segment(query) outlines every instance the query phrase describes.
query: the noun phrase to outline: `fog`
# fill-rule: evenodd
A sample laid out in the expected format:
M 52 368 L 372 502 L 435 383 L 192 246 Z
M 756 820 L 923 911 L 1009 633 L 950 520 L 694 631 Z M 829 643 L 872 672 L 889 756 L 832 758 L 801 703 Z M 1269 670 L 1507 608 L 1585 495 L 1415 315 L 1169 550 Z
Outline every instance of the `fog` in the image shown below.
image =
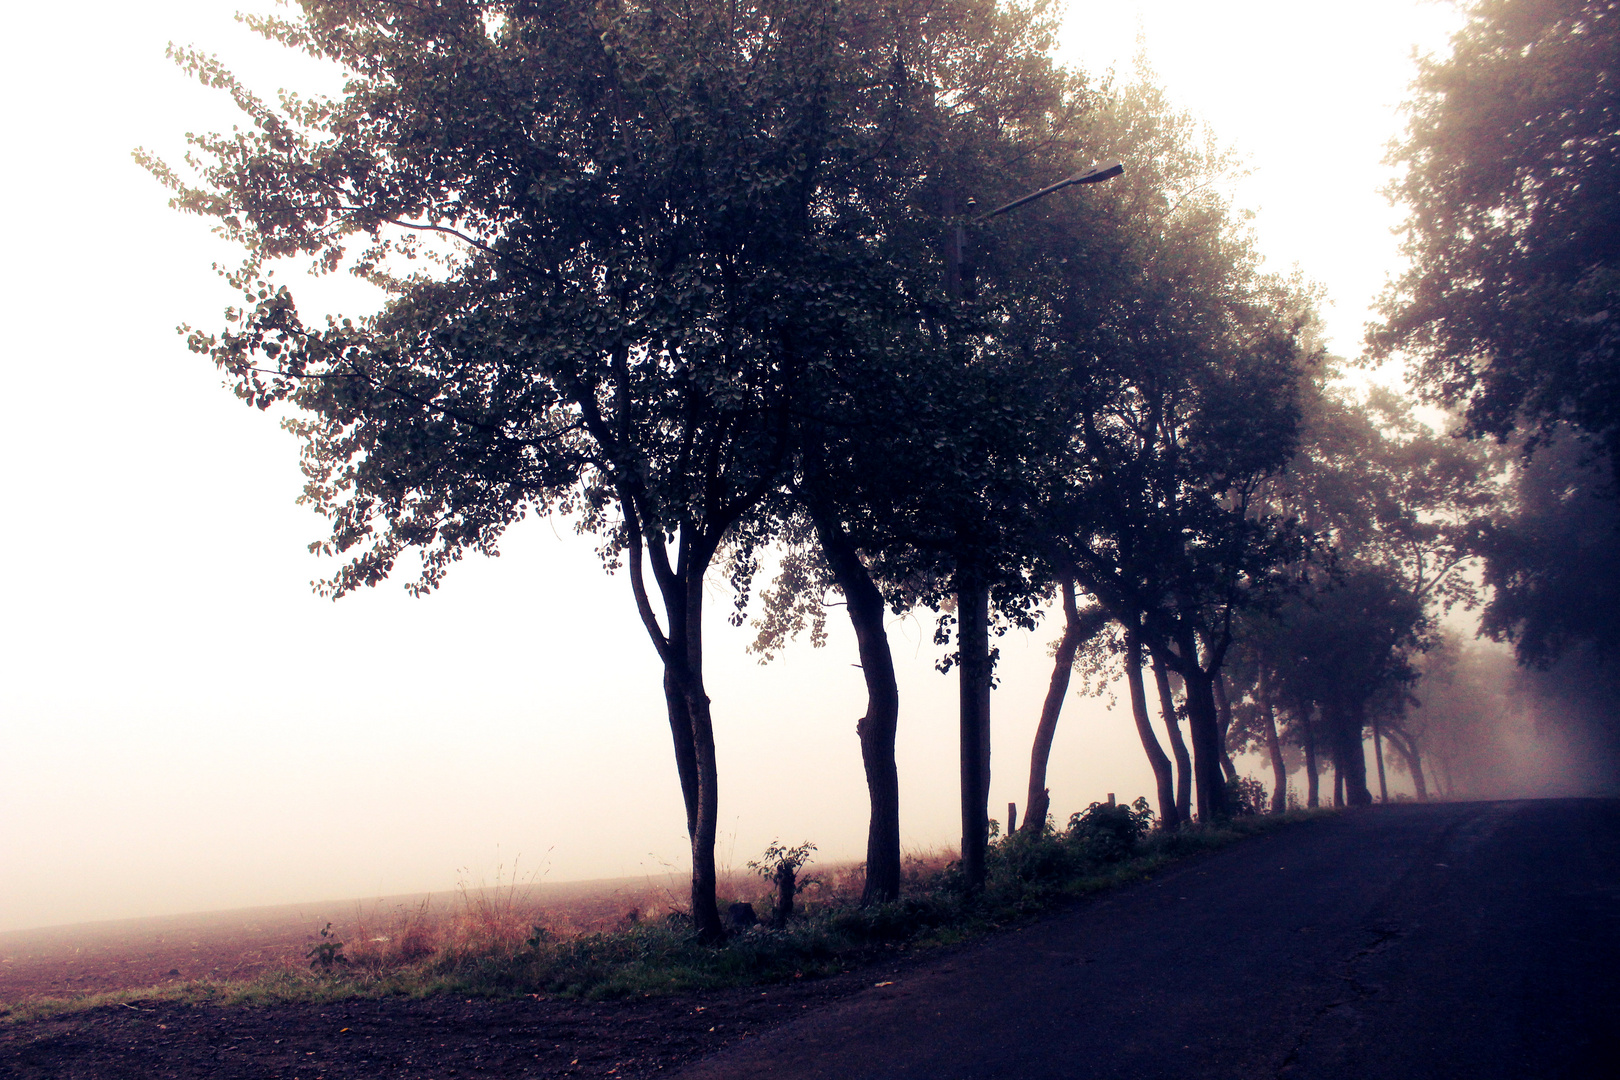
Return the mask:
M 1617 789 L 1615 748 L 1606 732 L 1612 712 L 1612 675 L 1576 650 L 1548 670 L 1519 667 L 1509 646 L 1483 641 L 1466 641 L 1452 635 L 1423 660 L 1425 676 L 1415 689 L 1418 702 L 1405 721 L 1423 743 L 1431 786 L 1444 797 L 1488 799 L 1613 794 Z
M 324 74 L 251 38 L 220 4 L 82 5 L 66 20 L 38 5 L 15 12 L 5 71 L 7 250 L 0 264 L 6 335 L 7 600 L 0 656 L 0 929 L 205 909 L 447 889 L 512 871 L 543 881 L 662 873 L 684 867 L 687 845 L 655 655 L 634 615 L 625 579 L 604 577 L 590 544 L 561 520 L 527 520 L 508 534 L 500 560 L 468 559 L 434 597 L 413 601 L 394 583 L 335 604 L 314 598 L 308 583 L 328 569 L 304 552 L 323 524 L 292 503 L 301 485 L 294 440 L 223 392 L 212 366 L 185 351 L 174 325 L 212 326 L 231 297 L 208 267 L 233 256 L 196 221 L 166 209 L 164 191 L 128 159 L 135 145 L 177 157 L 184 133 L 233 123 L 222 97 L 185 80 L 162 56 L 168 39 L 217 51 L 256 87 L 307 86 Z M 1387 0 L 1349 9 L 1278 3 L 1072 3 L 1063 53 L 1091 69 L 1128 68 L 1138 32 L 1170 93 L 1250 156 L 1252 175 L 1232 181 L 1274 266 L 1301 265 L 1336 301 L 1326 313 L 1335 348 L 1353 355 L 1369 303 L 1396 259 L 1380 157 L 1397 124 L 1411 47 L 1439 48 L 1456 14 L 1443 6 Z M 814 841 L 826 860 L 859 859 L 865 843 L 865 790 L 853 724 L 865 707 L 850 634 L 835 612 L 826 649 L 800 645 L 763 668 L 720 615 L 730 598 L 715 584 L 707 655 L 720 759 L 722 863 L 740 867 L 773 839 Z M 927 614 L 891 626 L 901 677 L 900 757 L 904 843 L 917 850 L 952 844 L 957 827 L 955 682 L 936 672 Z M 1050 780 L 1058 820 L 1098 798 L 1152 793 L 1152 779 L 1126 711 L 1071 694 L 1053 753 Z M 1049 628 L 1005 638 L 995 707 L 993 814 L 1023 798 L 1030 741 L 1049 673 Z M 374 306 L 369 288 L 342 279 L 309 294 L 336 311 Z

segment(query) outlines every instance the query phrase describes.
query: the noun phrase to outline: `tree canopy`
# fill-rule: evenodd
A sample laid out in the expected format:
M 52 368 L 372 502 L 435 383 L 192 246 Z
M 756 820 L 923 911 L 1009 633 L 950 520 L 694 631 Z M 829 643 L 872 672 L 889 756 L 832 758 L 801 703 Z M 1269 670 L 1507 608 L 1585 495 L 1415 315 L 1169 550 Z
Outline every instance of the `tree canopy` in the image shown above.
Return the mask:
M 1472 433 L 1503 437 L 1518 427 L 1547 434 L 1566 421 L 1613 453 L 1620 448 L 1620 149 L 1620 6 L 1612 0 L 1479 0 L 1447 57 L 1421 61 L 1405 137 L 1392 151 L 1391 161 L 1404 169 L 1390 189 L 1394 200 L 1408 208 L 1404 247 L 1412 265 L 1382 299 L 1383 322 L 1370 330 L 1375 355 L 1409 354 L 1417 387 L 1433 399 L 1465 410 Z
M 306 496 L 334 525 L 321 550 L 345 560 L 326 587 L 335 595 L 385 579 L 405 550 L 421 551 L 426 590 L 467 550 L 493 552 L 504 529 L 528 512 L 560 508 L 600 535 L 607 563 L 627 567 L 637 608 L 660 658 L 694 857 L 693 915 L 705 937 L 721 932 L 713 895 L 716 771 L 702 664 L 703 577 L 725 544 L 743 552 L 734 564 L 746 579 L 749 549 L 772 530 L 769 497 L 786 481 L 809 416 L 825 419 L 837 377 L 921 349 L 953 325 L 933 226 L 941 175 L 1005 173 L 1036 144 L 1062 154 L 1075 86 L 1047 57 L 1048 25 L 1035 9 L 965 0 L 893 6 L 854 3 L 650 4 L 509 0 L 432 5 L 308 0 L 295 18 L 250 20 L 266 36 L 340 65 L 348 80 L 341 98 L 260 100 L 209 56 L 181 51 L 182 65 L 233 95 L 252 127 L 193 139 L 195 180 L 147 158 L 183 209 L 210 216 L 249 256 L 230 279 L 245 295 L 221 334 L 191 334 L 254 406 L 290 403 L 305 444 Z M 297 254 L 329 272 L 349 262 L 393 296 L 376 317 L 309 326 L 269 264 Z M 448 255 L 422 242 L 424 235 L 456 241 Z M 400 272 L 436 254 L 429 271 Z

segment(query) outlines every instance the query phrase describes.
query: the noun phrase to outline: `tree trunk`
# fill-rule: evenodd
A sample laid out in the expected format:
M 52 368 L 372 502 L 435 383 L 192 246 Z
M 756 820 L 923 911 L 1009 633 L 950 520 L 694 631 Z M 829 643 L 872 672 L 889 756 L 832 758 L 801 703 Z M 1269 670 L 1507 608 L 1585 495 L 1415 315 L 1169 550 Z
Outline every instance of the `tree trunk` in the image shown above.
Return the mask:
M 1125 667 L 1133 717 L 1145 752 L 1155 775 L 1161 827 L 1168 830 L 1176 830 L 1184 820 L 1177 803 L 1170 759 L 1165 754 L 1152 730 L 1145 700 L 1145 689 L 1142 674 L 1142 651 L 1136 627 L 1127 622 L 1125 632 Z M 1167 692 L 1167 679 L 1166 684 L 1161 693 Z
M 692 834 L 693 877 L 692 882 L 692 914 L 695 931 L 700 940 L 711 942 L 724 940 L 725 929 L 718 910 L 716 895 L 717 879 L 714 851 L 718 819 L 717 763 L 709 699 L 703 683 L 701 618 L 705 572 L 709 559 L 694 556 L 682 559 L 681 575 L 686 585 L 686 670 L 685 687 L 696 759 L 698 788 L 696 824 Z
M 694 928 L 699 939 L 711 942 L 725 938 L 725 929 L 718 910 L 716 895 L 717 879 L 714 848 L 717 834 L 718 806 L 716 755 L 708 698 L 699 685 L 692 698 L 693 727 L 697 754 L 699 788 L 696 828 L 692 836 L 693 877 L 691 902 Z
M 847 533 L 834 515 L 819 512 L 821 507 L 810 508 L 821 547 L 841 592 L 855 633 L 868 698 L 867 711 L 857 724 L 870 807 L 863 906 L 895 900 L 900 895 L 901 867 L 898 782 L 895 749 L 899 705 L 896 676 L 884 625 L 885 603 Z
M 990 718 L 989 589 L 974 572 L 959 566 L 956 573 L 958 632 L 960 768 L 962 833 L 961 865 L 969 889 L 979 889 L 985 882 L 988 833 L 988 799 Z
M 1083 636 L 1073 580 L 1065 579 L 1061 587 L 1065 624 L 1064 631 L 1055 651 L 1053 670 L 1033 743 L 1023 831 L 1030 836 L 1040 835 L 1045 829 L 1050 806 L 1046 778 L 1051 747 L 1073 669 L 1074 659 Z
M 1341 777 L 1344 802 L 1351 806 L 1371 805 L 1372 798 L 1366 782 L 1366 767 L 1363 735 L 1364 721 L 1358 709 L 1336 704 L 1329 713 L 1337 792 Z
M 1371 725 L 1374 743 L 1378 779 L 1380 788 L 1378 802 L 1383 803 L 1389 802 L 1384 761 L 1382 750 L 1382 741 L 1379 721 L 1375 715 Z
M 1219 739 L 1221 768 L 1228 786 L 1235 785 L 1239 779 L 1235 764 L 1231 757 L 1228 742 L 1230 735 L 1232 720 L 1232 712 L 1226 689 L 1226 682 L 1224 674 L 1218 672 L 1212 679 L 1212 687 L 1219 720 Z
M 1165 724 L 1176 766 L 1176 803 L 1178 824 L 1191 822 L 1192 770 L 1191 758 L 1182 735 L 1166 667 L 1160 655 L 1150 648 L 1155 683 L 1161 706 L 1161 714 Z
M 1345 806 L 1344 789 L 1344 773 L 1336 759 L 1334 765 L 1334 781 L 1333 804 L 1337 809 Z
M 1420 800 L 1426 800 L 1428 796 L 1427 784 L 1416 742 L 1410 735 L 1396 729 L 1388 733 L 1389 742 L 1401 755 L 1414 782 L 1416 797 Z
M 1320 804 L 1319 794 L 1320 783 L 1319 770 L 1316 752 L 1314 727 L 1312 722 L 1310 702 L 1301 699 L 1298 705 L 1307 776 L 1307 808 L 1317 808 Z
M 698 775 L 696 753 L 685 695 L 671 669 L 666 665 L 663 681 L 667 709 L 674 747 L 678 774 L 684 803 L 689 838 L 695 835 L 698 810 Z
M 1265 729 L 1266 745 L 1273 769 L 1274 787 L 1271 803 L 1271 811 L 1276 815 L 1287 811 L 1287 771 L 1276 724 L 1268 674 L 1262 665 L 1259 678 L 1259 689 L 1260 703 Z
M 717 775 L 712 720 L 702 677 L 702 618 L 703 580 L 715 548 L 707 536 L 694 537 L 687 524 L 678 531 L 678 556 L 673 567 L 662 538 L 644 548 L 636 517 L 627 511 L 629 530 L 629 574 L 639 615 L 664 664 L 664 686 L 692 851 L 691 916 L 698 938 L 708 942 L 722 941 L 726 933 L 717 908 L 714 850 L 718 816 Z M 654 614 L 645 581 L 644 553 L 648 556 L 665 610 L 666 632 Z
M 775 913 L 772 921 L 775 928 L 784 929 L 794 912 L 797 882 L 795 868 L 784 865 L 777 868 L 775 880 L 778 890 Z
M 1206 823 L 1231 817 L 1231 811 L 1221 762 L 1222 754 L 1218 715 L 1213 690 L 1213 675 L 1203 670 L 1198 662 L 1190 641 L 1182 641 L 1182 652 L 1189 659 L 1181 673 L 1186 691 L 1199 820 Z

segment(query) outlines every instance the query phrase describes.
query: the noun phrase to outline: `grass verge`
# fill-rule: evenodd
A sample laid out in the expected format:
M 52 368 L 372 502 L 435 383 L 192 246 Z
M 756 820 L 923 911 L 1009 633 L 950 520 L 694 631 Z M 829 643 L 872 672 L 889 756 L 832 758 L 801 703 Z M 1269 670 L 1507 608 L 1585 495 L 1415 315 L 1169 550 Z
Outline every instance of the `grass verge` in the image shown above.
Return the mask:
M 861 908 L 851 881 L 811 899 L 784 930 L 759 926 L 735 933 L 720 947 L 698 944 L 678 911 L 662 919 L 630 922 L 617 930 L 558 938 L 542 925 L 490 920 L 488 911 L 469 910 L 478 933 L 448 933 L 428 948 L 414 923 L 395 937 L 399 948 L 359 950 L 351 957 L 329 947 L 327 967 L 289 968 L 239 982 L 196 981 L 147 989 L 27 1000 L 0 1007 L 4 1022 L 15 1023 L 101 1006 L 164 1002 L 233 1006 L 329 1002 L 360 997 L 459 995 L 497 997 L 529 995 L 594 1000 L 720 989 L 826 976 L 900 952 L 958 943 L 1035 919 L 1079 898 L 1151 876 L 1176 861 L 1333 811 L 1294 811 L 1281 815 L 1239 817 L 1218 825 L 1195 826 L 1172 833 L 1150 830 L 1151 814 L 1141 799 L 1135 807 L 1095 805 L 1074 817 L 1066 831 L 999 838 L 990 846 L 986 887 L 967 891 L 956 863 L 914 869 L 899 901 Z

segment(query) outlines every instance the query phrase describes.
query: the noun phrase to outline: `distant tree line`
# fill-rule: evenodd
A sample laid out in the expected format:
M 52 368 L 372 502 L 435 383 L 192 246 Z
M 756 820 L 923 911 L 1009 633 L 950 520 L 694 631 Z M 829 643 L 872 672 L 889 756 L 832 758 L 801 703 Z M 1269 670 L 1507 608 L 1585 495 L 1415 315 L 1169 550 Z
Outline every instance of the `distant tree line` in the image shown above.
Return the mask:
M 1370 802 L 1364 744 L 1371 733 L 1382 795 L 1388 745 L 1422 790 L 1423 732 L 1408 720 L 1420 663 L 1446 610 L 1481 599 L 1465 565 L 1486 553 L 1494 634 L 1553 640 L 1510 611 L 1509 520 L 1497 518 L 1499 455 L 1435 432 L 1392 392 L 1351 393 L 1321 346 L 1313 293 L 1298 279 L 1268 275 L 1219 184 L 1233 164 L 1191 118 L 1170 108 L 1149 77 L 1098 83 L 1051 61 L 1054 24 L 1045 6 L 984 0 L 663 2 L 305 0 L 293 16 L 248 19 L 266 37 L 340 65 L 347 79 L 341 97 L 260 99 L 208 55 L 181 49 L 179 63 L 232 95 L 251 123 L 229 133 L 193 136 L 189 174 L 142 154 L 182 209 L 209 216 L 247 255 L 227 278 L 244 296 L 219 332 L 188 331 L 252 406 L 284 406 L 304 448 L 305 499 L 332 522 L 317 550 L 341 562 L 323 588 L 334 597 L 385 580 L 406 551 L 421 557 L 414 592 L 430 591 L 466 552 L 493 553 L 506 528 L 530 514 L 569 514 L 623 576 L 658 657 L 693 857 L 691 913 L 701 937 L 724 936 L 714 892 L 718 781 L 702 636 L 707 576 L 729 575 L 743 620 L 766 552 L 781 570 L 763 591 L 757 649 L 768 656 L 801 630 L 822 638 L 828 592 L 843 595 L 869 697 L 858 731 L 871 805 L 865 900 L 899 895 L 898 692 L 885 626 L 892 614 L 928 608 L 960 681 L 961 869 L 970 888 L 985 879 L 994 639 L 1010 627 L 1033 627 L 1055 602 L 1064 624 L 1031 762 L 1024 828 L 1048 828 L 1047 757 L 1072 672 L 1125 678 L 1166 828 L 1255 808 L 1231 755 L 1258 748 L 1274 767 L 1273 810 L 1287 806 L 1287 757 L 1302 752 L 1313 806 L 1320 763 L 1332 762 L 1336 802 Z M 370 317 L 309 323 L 271 264 L 297 255 L 360 273 L 389 291 L 383 310 Z M 1431 348 L 1423 372 L 1440 372 L 1457 346 L 1424 331 L 1412 277 L 1391 294 L 1378 349 Z M 1427 391 L 1469 407 L 1475 431 L 1501 434 L 1500 412 L 1469 403 L 1466 379 L 1425 373 Z M 1059 191 L 1000 215 L 986 211 L 1115 159 L 1124 175 Z M 1590 307 L 1610 278 L 1574 273 L 1563 317 L 1607 325 Z M 1446 103 L 1418 105 L 1411 147 Z M 1475 24 L 1527 6 L 1482 4 Z M 1149 716 L 1144 670 L 1152 670 L 1160 718 Z M 1551 384 L 1515 407 L 1554 400 Z

